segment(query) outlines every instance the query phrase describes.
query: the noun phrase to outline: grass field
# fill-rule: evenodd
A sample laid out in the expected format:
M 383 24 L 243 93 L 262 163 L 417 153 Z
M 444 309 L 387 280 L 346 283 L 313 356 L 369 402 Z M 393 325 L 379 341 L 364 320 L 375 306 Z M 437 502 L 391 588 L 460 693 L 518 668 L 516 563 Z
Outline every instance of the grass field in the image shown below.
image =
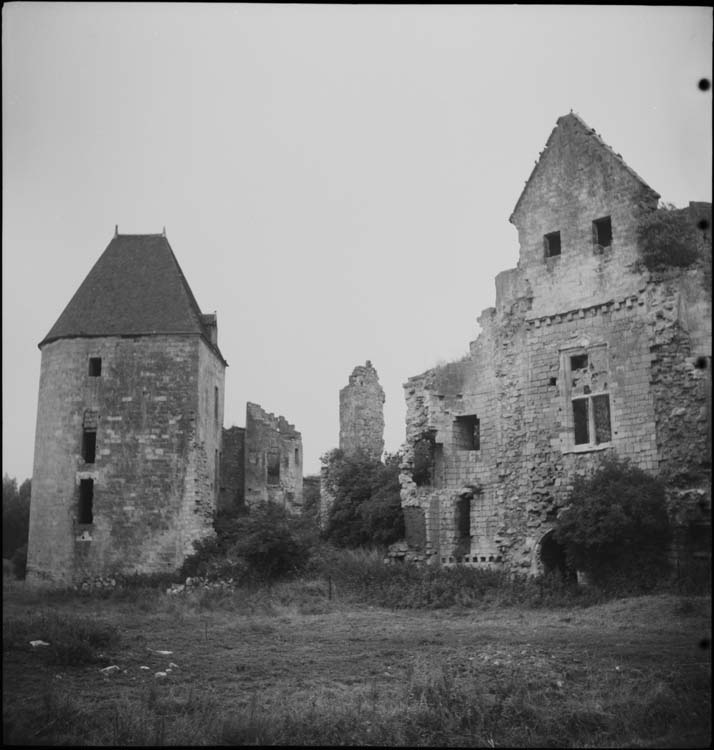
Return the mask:
M 435 611 L 378 609 L 327 597 L 324 584 L 293 582 L 250 592 L 194 592 L 170 597 L 159 591 L 132 591 L 107 598 L 65 593 L 42 596 L 6 579 L 3 615 L 3 702 L 4 742 L 18 744 L 170 745 L 249 744 L 339 744 L 590 747 L 709 747 L 711 740 L 710 597 L 664 595 L 615 600 L 585 608 L 536 609 L 505 607 L 451 608 Z M 50 646 L 29 646 L 36 638 L 49 642 Z M 99 671 L 112 664 L 120 668 L 107 674 Z

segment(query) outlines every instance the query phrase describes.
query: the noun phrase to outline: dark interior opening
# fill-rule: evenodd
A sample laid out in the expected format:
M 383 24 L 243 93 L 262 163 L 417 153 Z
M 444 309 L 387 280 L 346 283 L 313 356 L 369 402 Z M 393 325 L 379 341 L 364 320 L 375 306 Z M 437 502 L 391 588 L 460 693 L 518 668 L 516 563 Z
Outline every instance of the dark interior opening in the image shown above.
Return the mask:
M 101 371 L 102 361 L 100 357 L 89 357 L 89 371 L 88 373 L 90 377 L 97 377 L 101 376 Z
M 555 232 L 544 235 L 544 241 L 545 257 L 553 257 L 561 255 L 561 242 L 560 231 Z
M 604 217 L 593 222 L 593 229 L 595 244 L 603 248 L 611 247 L 612 242 L 612 232 L 611 217 Z
M 543 565 L 543 570 L 545 575 L 558 575 L 567 580 L 576 581 L 576 572 L 568 565 L 565 548 L 554 539 L 552 532 L 548 532 L 543 538 L 540 545 L 540 558 Z
M 80 524 L 93 524 L 93 491 L 94 479 L 80 479 L 79 497 L 78 520 Z
M 83 433 L 82 452 L 83 459 L 87 463 L 92 464 L 95 462 L 96 450 L 96 431 L 84 429 Z

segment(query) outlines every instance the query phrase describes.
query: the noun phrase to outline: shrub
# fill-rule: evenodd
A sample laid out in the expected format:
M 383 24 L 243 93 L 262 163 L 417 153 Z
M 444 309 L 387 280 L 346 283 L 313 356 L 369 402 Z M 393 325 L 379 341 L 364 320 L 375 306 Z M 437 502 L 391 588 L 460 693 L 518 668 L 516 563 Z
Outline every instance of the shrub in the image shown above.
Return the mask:
M 275 503 L 267 502 L 252 507 L 249 512 L 243 510 L 218 513 L 214 524 L 216 536 L 194 543 L 195 553 L 185 560 L 180 572 L 182 578 L 198 576 L 214 580 L 232 579 L 236 582 L 270 581 L 296 574 L 304 568 L 317 541 L 317 528 L 309 518 L 293 516 Z
M 696 230 L 686 212 L 665 207 L 646 215 L 640 222 L 637 232 L 640 245 L 643 263 L 648 270 L 656 270 L 667 266 L 686 267 L 697 261 L 700 256 L 697 247 Z
M 554 535 L 555 540 L 565 547 L 569 563 L 574 567 L 587 573 L 590 579 L 597 584 L 620 585 L 626 588 L 650 588 L 665 572 L 667 565 L 666 549 L 671 537 L 663 482 L 624 460 L 610 457 L 604 459 L 599 469 L 591 477 L 576 477 L 568 505 L 557 520 Z
M 269 581 L 299 573 L 307 564 L 315 540 L 311 526 L 302 519 L 291 516 L 285 509 L 274 503 L 266 502 L 251 508 L 250 513 L 238 519 L 236 523 L 238 538 L 231 549 L 236 555 L 244 560 L 255 579 Z
M 327 467 L 328 490 L 335 496 L 328 518 L 325 533 L 325 538 L 339 547 L 356 548 L 366 546 L 386 546 L 404 537 L 404 523 L 400 497 L 399 473 L 400 455 L 386 455 L 384 464 L 360 453 L 346 457 L 341 451 L 334 451 L 322 458 Z

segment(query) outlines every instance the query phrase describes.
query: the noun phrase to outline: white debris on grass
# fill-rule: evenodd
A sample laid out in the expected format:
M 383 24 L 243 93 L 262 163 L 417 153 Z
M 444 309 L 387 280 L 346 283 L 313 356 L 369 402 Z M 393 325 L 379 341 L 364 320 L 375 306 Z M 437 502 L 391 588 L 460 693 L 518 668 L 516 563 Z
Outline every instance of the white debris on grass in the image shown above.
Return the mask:
M 32 647 L 40 647 L 51 646 L 49 645 L 51 644 L 41 640 L 34 640 L 29 642 Z
M 116 665 L 113 665 L 106 667 L 99 670 L 102 674 L 108 675 L 120 670 L 120 667 Z
M 155 673 L 155 678 L 160 679 L 166 678 L 168 676 L 166 672 L 162 671 L 160 671 Z

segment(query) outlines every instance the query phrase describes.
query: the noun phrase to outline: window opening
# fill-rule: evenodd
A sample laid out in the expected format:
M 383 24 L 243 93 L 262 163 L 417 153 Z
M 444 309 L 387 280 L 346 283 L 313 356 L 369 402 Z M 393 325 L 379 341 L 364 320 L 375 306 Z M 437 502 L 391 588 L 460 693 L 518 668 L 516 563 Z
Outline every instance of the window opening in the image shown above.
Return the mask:
M 570 357 L 571 367 L 571 371 L 583 369 L 587 369 L 588 365 L 588 354 L 582 354 L 580 355 L 575 355 Z
M 574 445 L 597 445 L 610 442 L 612 438 L 609 394 L 607 390 L 607 375 L 606 352 L 602 349 L 594 353 L 592 359 L 587 352 L 569 356 L 570 372 L 570 395 L 572 406 Z
M 78 520 L 80 524 L 93 524 L 93 493 L 94 479 L 80 479 L 79 497 Z
M 270 485 L 274 485 L 279 484 L 280 474 L 280 453 L 277 451 L 270 451 L 267 455 L 267 483 Z
M 88 373 L 90 377 L 97 377 L 101 376 L 102 362 L 101 357 L 89 357 L 89 369 Z
M 96 449 L 96 430 L 83 429 L 82 448 L 82 455 L 85 462 L 91 464 L 95 463 Z
M 611 217 L 604 217 L 593 222 L 593 227 L 594 243 L 602 249 L 609 248 L 612 243 L 612 234 Z
M 454 442 L 457 449 L 469 451 L 476 451 L 480 450 L 480 419 L 475 415 L 466 415 L 455 418 L 454 427 Z
M 561 241 L 560 232 L 558 231 L 544 235 L 544 240 L 545 258 L 552 257 L 561 255 Z
M 432 486 L 434 471 L 435 431 L 428 431 L 420 435 L 414 443 L 413 448 L 413 464 L 412 477 L 417 486 Z
M 218 387 L 214 387 L 214 417 L 216 421 L 218 420 L 219 406 L 219 391 Z
M 299 463 L 299 450 L 300 449 L 296 448 L 294 450 L 294 461 L 296 465 Z
M 457 528 L 459 539 L 464 540 L 470 539 L 471 535 L 471 498 L 467 497 L 462 497 L 457 502 Z

